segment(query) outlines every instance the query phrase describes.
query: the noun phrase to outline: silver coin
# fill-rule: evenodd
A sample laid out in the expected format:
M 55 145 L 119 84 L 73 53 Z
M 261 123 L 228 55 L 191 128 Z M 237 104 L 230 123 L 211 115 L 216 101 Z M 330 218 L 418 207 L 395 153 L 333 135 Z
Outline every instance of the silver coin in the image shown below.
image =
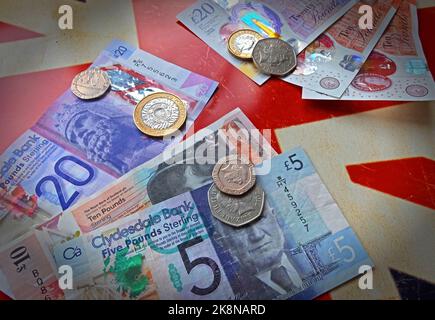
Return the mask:
M 244 162 L 238 155 L 231 155 L 218 161 L 213 170 L 212 175 L 213 180 L 217 187 L 220 191 L 232 195 L 241 195 L 249 191 L 255 184 L 256 179 L 253 164 L 249 162 Z
M 101 96 L 108 90 L 111 85 L 110 80 L 106 72 L 98 68 L 90 68 L 76 75 L 73 80 L 71 86 L 71 90 L 78 98 L 86 100 L 95 99 Z
M 296 68 L 297 64 L 296 55 L 294 48 L 286 42 L 277 38 L 268 38 L 259 40 L 255 46 L 252 54 L 254 63 L 259 70 L 263 73 L 271 75 L 282 76 L 287 75 Z
M 223 193 L 213 184 L 208 192 L 208 199 L 212 214 L 216 218 L 226 224 L 236 227 L 240 227 L 249 223 L 255 220 L 261 216 L 263 210 L 265 197 L 264 191 L 262 189 L 258 184 L 248 192 L 241 196 L 234 196 Z

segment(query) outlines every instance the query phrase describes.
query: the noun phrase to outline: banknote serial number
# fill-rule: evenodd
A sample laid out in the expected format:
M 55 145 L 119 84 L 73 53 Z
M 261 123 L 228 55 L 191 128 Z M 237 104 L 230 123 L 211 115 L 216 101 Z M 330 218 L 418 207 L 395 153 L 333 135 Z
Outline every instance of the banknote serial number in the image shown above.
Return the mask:
M 292 192 L 287 185 L 287 180 L 281 176 L 277 176 L 276 179 L 276 184 L 278 188 L 282 189 L 288 201 L 296 216 L 304 228 L 306 232 L 309 232 L 309 226 L 307 218 L 303 215 L 302 209 L 296 200 Z M 288 160 L 284 162 L 285 169 L 288 171 L 299 171 L 304 168 L 304 164 L 302 160 L 300 160 L 297 154 L 293 154 L 288 157 Z

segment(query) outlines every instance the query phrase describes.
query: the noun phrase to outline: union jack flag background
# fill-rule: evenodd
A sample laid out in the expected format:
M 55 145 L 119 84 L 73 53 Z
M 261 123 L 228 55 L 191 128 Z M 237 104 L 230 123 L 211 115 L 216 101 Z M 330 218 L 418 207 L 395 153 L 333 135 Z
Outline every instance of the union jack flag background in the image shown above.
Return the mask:
M 138 0 L 126 1 L 104 0 L 22 1 L 22 7 L 13 0 L 2 0 L 0 7 L 0 98 L 1 105 L 0 128 L 0 153 L 40 117 L 53 102 L 69 87 L 74 76 L 87 68 L 100 51 L 114 38 L 124 40 L 166 60 L 219 82 L 219 88 L 195 123 L 196 132 L 239 106 L 259 129 L 274 129 L 272 144 L 279 152 L 300 145 L 308 153 L 343 212 L 375 263 L 373 290 L 359 290 L 357 278 L 321 298 L 326 299 L 433 299 L 435 295 L 434 241 L 435 219 L 435 102 L 407 103 L 395 102 L 302 100 L 300 88 L 273 78 L 260 87 L 235 68 L 177 21 L 176 15 L 191 5 L 195 0 Z M 430 6 L 431 1 L 418 2 L 419 33 L 430 69 L 435 75 L 435 44 L 433 37 L 435 6 Z M 74 30 L 60 30 L 58 26 L 58 9 L 61 4 L 70 4 L 74 11 Z

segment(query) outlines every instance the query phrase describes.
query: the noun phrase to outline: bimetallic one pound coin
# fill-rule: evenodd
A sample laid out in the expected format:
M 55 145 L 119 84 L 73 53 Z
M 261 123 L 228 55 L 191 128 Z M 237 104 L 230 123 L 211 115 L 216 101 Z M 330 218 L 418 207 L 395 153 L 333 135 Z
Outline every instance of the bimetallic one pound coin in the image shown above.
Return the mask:
M 255 31 L 248 29 L 242 29 L 237 31 L 236 31 L 229 37 L 228 44 L 228 49 L 231 54 L 238 58 L 243 59 L 252 59 L 252 53 L 254 48 L 256 44 L 259 40 L 263 39 L 262 35 Z
M 169 135 L 175 132 L 183 125 L 186 120 L 187 114 L 185 105 L 180 98 L 170 93 L 163 92 L 161 93 L 154 93 L 147 96 L 138 103 L 134 112 L 134 120 L 135 124 L 139 130 L 148 135 L 156 137 L 161 137 Z
M 98 68 L 90 68 L 76 75 L 73 80 L 71 86 L 71 90 L 78 98 L 86 100 L 95 99 L 103 95 L 109 88 L 111 84 L 108 76 L 106 72 Z
M 247 192 L 255 185 L 256 179 L 253 164 L 242 159 L 236 155 L 230 155 L 230 156 L 220 159 L 213 169 L 212 176 L 214 182 L 220 191 L 230 195 L 241 195 Z
M 248 192 L 241 196 L 234 196 L 223 193 L 213 184 L 208 192 L 208 199 L 212 214 L 216 218 L 224 223 L 235 227 L 239 227 L 248 224 L 261 216 L 263 210 L 265 197 L 264 192 L 258 184 Z
M 257 42 L 253 51 L 252 56 L 255 65 L 262 73 L 271 75 L 282 76 L 286 76 L 297 67 L 297 60 L 294 48 L 287 42 L 277 38 L 266 38 L 268 39 L 263 39 Z

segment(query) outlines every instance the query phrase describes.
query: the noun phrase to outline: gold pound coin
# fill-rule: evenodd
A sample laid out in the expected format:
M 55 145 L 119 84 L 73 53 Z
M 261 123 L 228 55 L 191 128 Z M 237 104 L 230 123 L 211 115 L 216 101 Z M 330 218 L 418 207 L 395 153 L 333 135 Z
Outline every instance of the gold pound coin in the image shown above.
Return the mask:
M 231 54 L 240 59 L 252 59 L 252 53 L 255 46 L 259 40 L 263 39 L 262 35 L 255 31 L 248 29 L 241 29 L 231 34 L 228 41 L 228 49 Z
M 186 120 L 187 114 L 185 105 L 180 98 L 170 93 L 163 92 L 161 93 L 154 93 L 149 95 L 140 101 L 137 105 L 134 112 L 134 122 L 138 129 L 149 136 L 160 137 L 169 135 L 175 132 L 183 125 Z

